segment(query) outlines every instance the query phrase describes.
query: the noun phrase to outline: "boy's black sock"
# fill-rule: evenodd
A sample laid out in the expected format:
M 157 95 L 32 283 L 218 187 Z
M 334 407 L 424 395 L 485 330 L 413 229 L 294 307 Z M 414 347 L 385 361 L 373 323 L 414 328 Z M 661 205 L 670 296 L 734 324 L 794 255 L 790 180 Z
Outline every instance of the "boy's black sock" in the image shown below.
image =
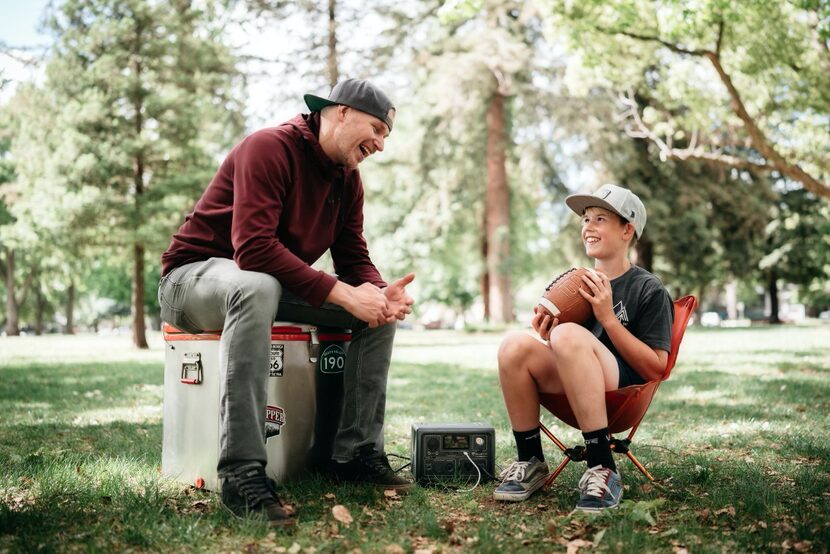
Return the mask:
M 540 434 L 540 427 L 526 431 L 517 431 L 513 430 L 514 437 L 516 442 L 518 454 L 518 461 L 528 461 L 535 456 L 539 461 L 544 461 L 544 455 L 542 449 Z
M 583 436 L 587 452 L 587 462 L 589 468 L 599 465 L 605 468 L 608 468 L 615 472 L 617 471 L 610 446 L 608 427 L 588 432 L 583 432 Z

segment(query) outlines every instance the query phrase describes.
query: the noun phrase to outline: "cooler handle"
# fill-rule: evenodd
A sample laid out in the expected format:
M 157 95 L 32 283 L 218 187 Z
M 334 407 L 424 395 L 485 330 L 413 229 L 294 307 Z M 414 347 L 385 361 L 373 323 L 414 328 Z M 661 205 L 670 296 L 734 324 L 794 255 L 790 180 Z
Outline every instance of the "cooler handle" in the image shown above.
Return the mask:
M 320 343 L 318 335 L 318 331 L 316 327 L 310 327 L 309 331 L 311 338 L 308 348 L 309 350 L 309 362 L 313 363 L 317 363 L 319 358 L 320 348 Z
M 201 354 L 198 352 L 190 352 L 184 354 L 182 364 L 180 381 L 184 384 L 198 385 L 202 383 L 203 377 L 203 368 L 201 360 Z

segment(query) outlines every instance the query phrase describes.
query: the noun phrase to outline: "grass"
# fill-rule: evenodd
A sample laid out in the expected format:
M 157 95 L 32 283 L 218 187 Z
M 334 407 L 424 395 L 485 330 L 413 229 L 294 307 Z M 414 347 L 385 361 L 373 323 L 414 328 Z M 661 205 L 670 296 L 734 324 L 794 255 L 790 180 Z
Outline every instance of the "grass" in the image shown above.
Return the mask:
M 612 513 L 590 517 L 570 513 L 576 500 L 575 485 L 583 468 L 572 463 L 550 489 L 517 506 L 493 503 L 491 482 L 467 493 L 445 488 L 419 488 L 405 497 L 389 497 L 365 487 L 333 484 L 312 477 L 285 485 L 286 496 L 299 510 L 300 527 L 291 535 L 234 518 L 221 508 L 215 496 L 165 479 L 160 475 L 163 354 L 160 338 L 154 335 L 150 352 L 133 351 L 124 337 L 25 337 L 0 340 L 0 551 L 99 551 L 392 552 L 469 551 L 485 552 L 593 550 L 618 552 L 827 551 L 830 540 L 830 332 L 829 326 L 688 331 L 673 378 L 663 385 L 637 437 L 634 450 L 658 480 L 650 485 L 627 460 L 620 459 L 626 490 L 622 508 Z M 439 332 L 400 332 L 390 381 L 387 414 L 387 449 L 408 456 L 411 422 L 485 421 L 497 428 L 497 461 L 503 466 L 515 455 L 498 385 L 494 357 L 501 335 Z M 331 512 L 335 504 L 345 505 L 355 521 L 349 525 L 336 521 Z M 544 418 L 571 444 L 578 443 L 578 432 L 555 425 L 550 416 Z M 551 445 L 546 445 L 548 459 L 555 464 L 561 457 Z

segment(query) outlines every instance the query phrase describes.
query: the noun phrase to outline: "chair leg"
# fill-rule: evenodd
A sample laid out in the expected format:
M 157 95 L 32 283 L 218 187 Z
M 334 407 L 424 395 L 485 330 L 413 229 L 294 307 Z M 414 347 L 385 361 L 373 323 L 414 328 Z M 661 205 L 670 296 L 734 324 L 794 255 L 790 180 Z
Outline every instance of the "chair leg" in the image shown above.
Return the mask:
M 540 429 L 551 441 L 555 443 L 557 447 L 559 447 L 562 452 L 565 452 L 567 449 L 565 445 L 540 421 L 539 426 L 540 424 Z
M 566 454 L 565 457 L 556 469 L 549 476 L 544 485 L 544 488 L 549 487 L 567 465 L 571 461 L 571 457 Z M 566 446 L 540 421 L 540 429 L 563 453 L 567 450 Z
M 543 488 L 546 488 L 552 484 L 553 482 L 567 465 L 571 460 L 570 456 L 565 455 L 565 457 L 556 469 L 549 476 L 545 483 Z
M 653 476 L 652 476 L 641 462 L 629 451 L 625 453 L 632 462 L 649 480 L 653 482 L 654 480 Z

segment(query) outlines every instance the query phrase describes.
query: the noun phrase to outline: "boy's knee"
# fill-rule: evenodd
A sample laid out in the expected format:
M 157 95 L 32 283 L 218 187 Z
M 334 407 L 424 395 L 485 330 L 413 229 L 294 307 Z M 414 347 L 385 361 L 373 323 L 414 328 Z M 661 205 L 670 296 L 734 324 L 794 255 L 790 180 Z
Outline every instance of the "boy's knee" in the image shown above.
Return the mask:
M 518 331 L 511 331 L 503 340 L 498 351 L 498 361 L 500 367 L 513 367 L 527 355 L 528 349 L 528 341 L 534 340 L 525 333 Z
M 556 357 L 562 354 L 571 354 L 587 347 L 590 348 L 590 334 L 586 329 L 575 323 L 563 323 L 555 327 L 552 332 L 550 339 L 551 349 Z

